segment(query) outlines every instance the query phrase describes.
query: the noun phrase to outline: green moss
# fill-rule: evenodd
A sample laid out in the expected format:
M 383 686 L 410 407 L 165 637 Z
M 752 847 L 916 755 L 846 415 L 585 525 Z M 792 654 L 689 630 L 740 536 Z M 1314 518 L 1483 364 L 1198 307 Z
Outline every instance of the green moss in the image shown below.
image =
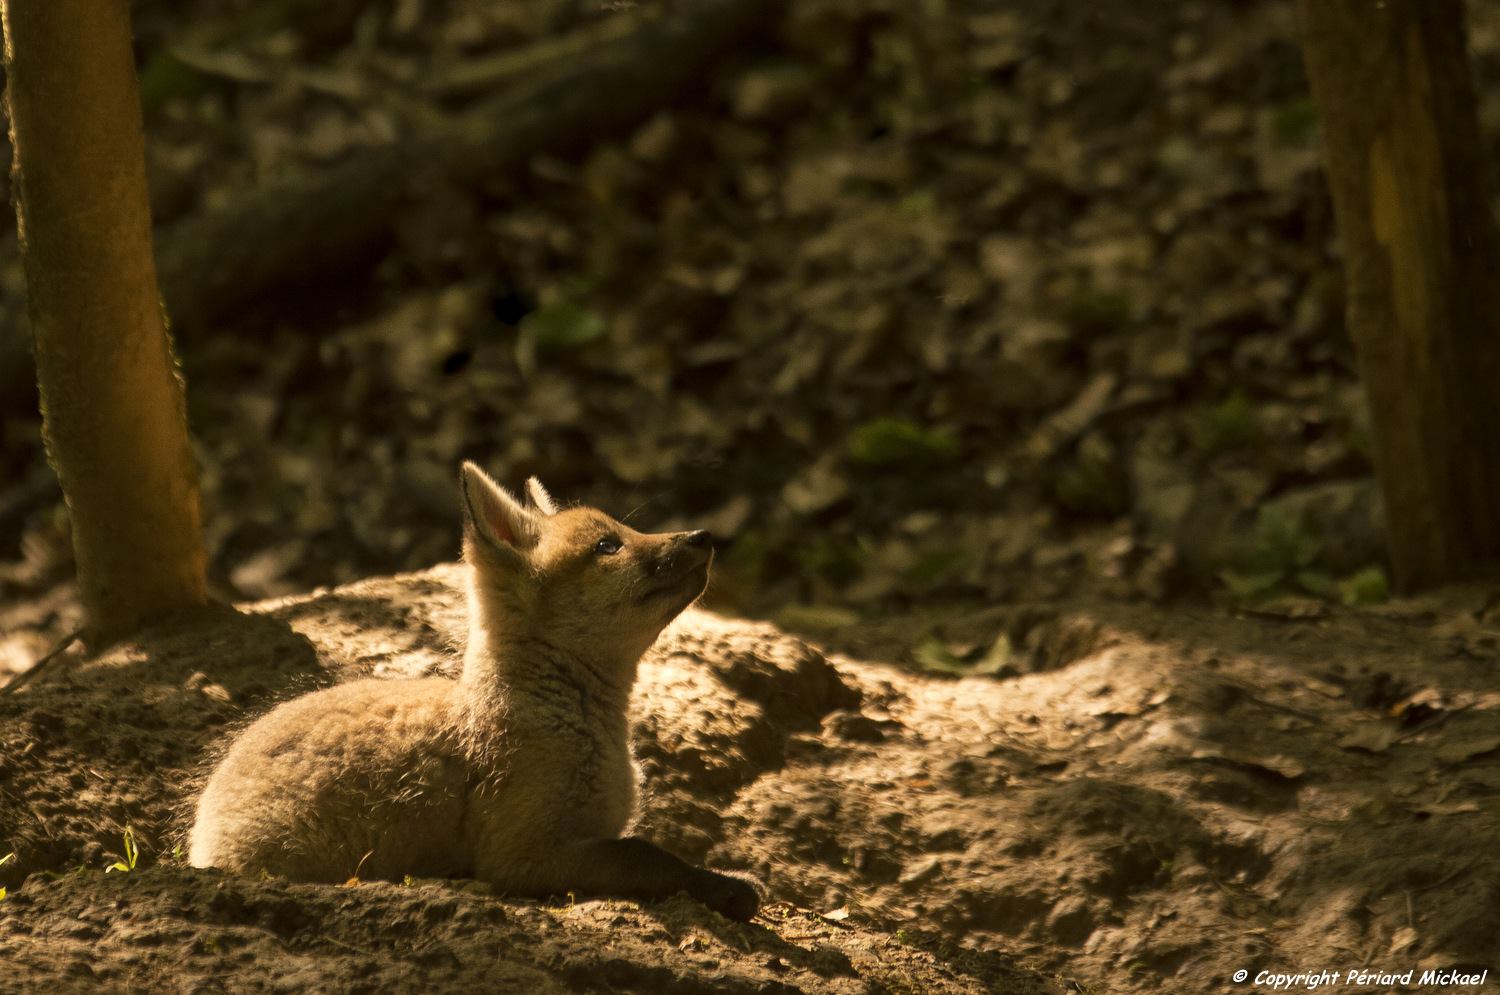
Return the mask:
M 941 546 L 923 552 L 912 566 L 903 571 L 900 577 L 900 587 L 907 592 L 918 594 L 931 593 L 956 584 L 976 562 L 977 554 L 972 548 L 965 546 Z
M 1316 138 L 1320 123 L 1319 109 L 1312 97 L 1304 97 L 1281 105 L 1272 114 L 1272 134 L 1276 143 L 1283 146 L 1301 146 L 1309 144 Z
M 1066 317 L 1069 324 L 1079 331 L 1088 334 L 1101 334 L 1114 331 L 1126 325 L 1132 317 L 1134 306 L 1132 298 L 1124 291 L 1106 289 L 1095 286 L 1089 278 L 1080 276 L 1076 279 L 1066 307 Z
M 860 617 L 856 612 L 835 606 L 817 605 L 787 605 L 778 612 L 775 619 L 777 625 L 785 630 L 819 636 L 860 624 Z
M 1383 602 L 1389 598 L 1389 582 L 1384 572 L 1379 566 L 1371 566 L 1353 574 L 1338 584 L 1339 597 L 1342 603 L 1349 606 L 1357 606 Z
M 168 51 L 158 51 L 150 57 L 140 72 L 139 83 L 143 113 L 146 119 L 153 119 L 165 105 L 176 99 L 188 99 L 199 95 L 208 88 L 209 81 L 203 74 L 189 66 Z
M 1190 442 L 1200 453 L 1210 456 L 1227 452 L 1251 448 L 1262 439 L 1262 430 L 1255 407 L 1243 391 L 1237 390 L 1220 402 L 1202 407 L 1189 416 L 1187 427 Z
M 872 58 L 871 77 L 893 85 L 897 95 L 909 104 L 920 104 L 927 91 L 922 68 L 922 58 L 912 38 L 898 28 L 879 31 L 871 39 Z
M 1373 464 L 1374 454 L 1373 442 L 1368 426 L 1361 421 L 1352 421 L 1348 429 L 1347 440 L 1351 450 L 1369 463 Z
M 1219 572 L 1219 578 L 1231 600 L 1237 603 L 1250 604 L 1264 599 L 1277 592 L 1286 577 L 1285 571 L 1277 569 L 1256 571 L 1250 570 L 1225 569 Z
M 770 572 L 776 551 L 776 542 L 771 534 L 762 530 L 747 529 L 739 534 L 723 557 L 723 570 L 736 576 L 753 586 L 760 587 Z
M 851 432 L 847 442 L 848 453 L 854 461 L 873 466 L 888 466 L 905 463 L 934 465 L 951 462 L 960 455 L 960 445 L 954 430 L 947 426 L 927 427 L 897 416 L 885 416 L 858 426 Z
M 820 534 L 792 549 L 792 554 L 798 565 L 802 574 L 812 579 L 820 579 L 836 584 L 846 584 L 856 579 L 864 572 L 868 557 L 868 551 L 856 540 L 829 534 Z
M 1053 497 L 1061 507 L 1077 515 L 1108 518 L 1124 513 L 1129 507 L 1128 484 L 1122 468 L 1113 460 L 1082 455 L 1061 468 L 1052 482 Z
M 1321 570 L 1301 570 L 1296 573 L 1294 579 L 1295 584 L 1303 591 L 1314 596 L 1330 600 L 1337 600 L 1339 596 L 1339 583 L 1332 577 Z
M 929 216 L 936 211 L 938 202 L 935 193 L 930 189 L 920 189 L 907 194 L 899 200 L 897 207 L 899 211 L 911 217 L 920 218 Z

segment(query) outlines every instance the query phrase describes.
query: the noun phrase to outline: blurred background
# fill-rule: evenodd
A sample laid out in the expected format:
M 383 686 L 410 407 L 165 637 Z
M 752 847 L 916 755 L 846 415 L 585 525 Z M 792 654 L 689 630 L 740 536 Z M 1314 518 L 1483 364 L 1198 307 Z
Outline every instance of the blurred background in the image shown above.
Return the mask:
M 212 582 L 220 598 L 260 599 L 453 559 L 458 551 L 457 462 L 471 457 L 513 488 L 537 473 L 560 499 L 595 504 L 645 530 L 706 526 L 723 542 L 711 604 L 819 635 L 892 615 L 1063 595 L 1266 604 L 1281 599 L 1380 600 L 1387 587 L 1368 438 L 1343 315 L 1342 280 L 1293 5 L 1290 1 L 797 0 L 727 46 L 664 101 L 591 124 L 567 146 L 460 183 L 439 169 L 392 212 L 389 236 L 311 268 L 300 287 L 257 296 L 176 337 L 202 469 Z M 556 39 L 612 37 L 644 13 L 635 3 L 568 0 L 137 0 L 134 9 L 152 198 L 159 236 L 264 191 L 410 141 L 527 82 L 531 57 Z M 26 293 L 11 221 L 0 239 L 7 393 L 0 447 L 0 656 L 30 660 L 74 624 L 73 566 L 60 494 L 44 459 L 16 308 Z M 1471 4 L 1468 17 L 1484 139 L 1500 164 L 1500 6 Z M 270 241 L 238 248 L 271 259 L 286 247 Z

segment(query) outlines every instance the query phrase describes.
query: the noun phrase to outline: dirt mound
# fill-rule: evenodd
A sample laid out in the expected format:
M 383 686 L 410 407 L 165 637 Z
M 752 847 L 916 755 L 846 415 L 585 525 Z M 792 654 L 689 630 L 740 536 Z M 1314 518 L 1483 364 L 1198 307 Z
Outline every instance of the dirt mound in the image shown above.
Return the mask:
M 731 926 L 690 902 L 553 904 L 505 901 L 453 882 L 317 887 L 191 871 L 175 851 L 199 771 L 238 726 L 286 695 L 346 677 L 453 673 L 461 607 L 458 568 L 450 566 L 187 619 L 91 662 L 66 664 L 0 704 L 0 851 L 16 854 L 0 871 L 0 948 L 9 967 L 0 984 L 33 988 L 46 977 L 84 988 L 424 990 L 825 991 L 1049 991 L 1057 975 L 1110 991 L 1218 992 L 1235 970 L 1497 968 L 1495 867 L 1500 831 L 1500 694 L 1492 691 L 1500 612 L 1469 594 L 1357 612 L 1286 602 L 1253 617 L 1133 608 L 1003 607 L 947 623 L 954 644 L 1002 638 L 1016 647 L 991 678 L 942 679 L 830 654 L 767 625 L 689 612 L 643 661 L 632 717 L 647 790 L 638 831 L 690 859 L 753 872 L 768 882 L 773 902 L 752 926 Z M 100 873 L 123 853 L 127 825 L 140 845 L 139 866 L 124 873 Z
M 131 827 L 142 849 L 151 855 L 170 851 L 183 831 L 178 815 L 227 727 L 262 709 L 291 688 L 310 688 L 317 679 L 327 680 L 312 644 L 276 619 L 219 608 L 147 634 L 82 667 L 61 661 L 55 671 L 22 694 L 0 698 L 0 856 L 12 851 L 16 857 L 0 870 L 0 884 L 16 885 L 25 872 L 100 866 L 108 848 L 118 847 L 126 826 Z
M 180 619 L 92 662 L 70 661 L 20 695 L 0 700 L 0 852 L 15 853 L 0 872 L 12 892 L 0 906 L 0 947 L 7 963 L 0 990 L 33 991 L 45 983 L 78 990 L 269 991 L 429 991 L 872 992 L 1051 992 L 1055 988 L 998 953 L 923 948 L 782 902 L 767 906 L 758 925 L 740 928 L 683 899 L 644 908 L 621 902 L 502 902 L 471 882 L 366 883 L 336 888 L 242 879 L 186 868 L 179 848 L 196 784 L 236 729 L 283 697 L 346 677 L 452 673 L 461 606 L 460 573 L 452 566 L 414 575 L 369 581 L 336 591 Z M 860 697 L 818 650 L 772 629 L 695 614 L 667 636 L 644 663 L 635 701 L 635 731 L 651 797 L 639 831 L 695 859 L 733 835 L 722 813 L 742 787 L 788 763 L 787 737 L 814 729 L 829 710 L 856 705 Z M 100 874 L 111 861 L 129 862 L 126 829 L 141 854 L 134 869 Z M 748 867 L 747 855 L 723 854 L 720 865 Z
M 959 958 L 951 963 L 872 931 L 851 929 L 784 905 L 767 910 L 773 928 L 729 923 L 683 897 L 644 908 L 618 902 L 564 904 L 506 903 L 441 882 L 327 887 L 238 879 L 220 874 L 160 866 L 123 875 L 83 874 L 29 886 L 6 901 L 0 923 L 6 965 L 0 991 L 31 992 L 46 988 L 81 991 L 155 990 L 193 992 L 323 992 L 468 991 L 535 993 L 594 991 L 769 993 L 824 992 L 1042 993 L 1052 991 L 996 956 Z
M 1022 954 L 1023 961 L 1118 991 L 1218 992 L 1236 970 L 1491 968 L 1500 963 L 1492 854 L 1500 825 L 1491 800 L 1500 786 L 1500 697 L 1493 692 L 1496 611 L 1453 597 L 1370 612 L 1335 612 L 1303 602 L 1257 618 L 1122 608 L 1067 612 L 1014 609 L 983 615 L 993 635 L 1027 629 L 1044 634 L 1011 664 L 1035 670 L 1009 680 L 936 680 L 835 657 L 838 671 L 867 694 L 862 714 L 832 713 L 819 736 L 792 741 L 798 761 L 786 775 L 750 785 L 729 813 L 748 828 L 733 849 L 777 856 L 765 869 L 775 894 L 819 909 L 848 905 L 856 917 L 892 930 Z M 958 643 L 972 639 L 972 620 L 953 624 Z

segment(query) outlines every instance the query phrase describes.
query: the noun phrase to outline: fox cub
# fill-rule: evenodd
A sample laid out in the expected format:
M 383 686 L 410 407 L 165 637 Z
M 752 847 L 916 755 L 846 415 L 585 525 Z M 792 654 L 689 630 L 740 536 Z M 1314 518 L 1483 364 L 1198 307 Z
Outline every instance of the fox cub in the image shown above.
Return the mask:
M 704 591 L 713 554 L 707 532 L 642 534 L 589 507 L 559 510 L 535 478 L 528 481 L 529 506 L 519 501 L 470 462 L 461 469 L 469 620 L 468 641 L 460 679 L 359 680 L 285 702 L 245 730 L 214 771 L 199 801 L 190 842 L 190 863 L 242 873 L 267 872 L 305 881 L 341 882 L 356 875 L 372 878 L 474 876 L 513 896 L 543 896 L 568 892 L 655 900 L 683 891 L 730 918 L 747 921 L 758 909 L 762 889 L 753 879 L 697 868 L 639 837 L 620 837 L 636 809 L 636 774 L 628 744 L 627 703 L 639 660 L 664 627 Z

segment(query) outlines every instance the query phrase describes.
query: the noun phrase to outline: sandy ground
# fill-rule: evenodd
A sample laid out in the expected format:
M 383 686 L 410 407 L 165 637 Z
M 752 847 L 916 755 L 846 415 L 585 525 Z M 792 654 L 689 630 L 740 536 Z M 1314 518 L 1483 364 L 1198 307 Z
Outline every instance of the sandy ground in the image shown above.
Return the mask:
M 62 661 L 20 694 L 0 700 L 0 851 L 16 854 L 0 871 L 0 991 L 395 991 L 1220 992 L 1236 971 L 1497 969 L 1496 787 L 1500 784 L 1500 701 L 1492 676 L 1500 635 L 1494 600 L 1469 590 L 1357 612 L 1286 601 L 1253 616 L 1131 608 L 1001 607 L 948 622 L 952 643 L 1004 639 L 1009 651 L 995 676 L 946 680 L 822 650 L 770 627 L 692 611 L 667 633 L 645 661 L 634 706 L 636 749 L 647 781 L 640 831 L 687 858 L 760 874 L 773 900 L 752 925 L 730 924 L 684 898 L 646 907 L 618 901 L 536 903 L 505 900 L 464 882 L 352 883 L 342 888 L 247 880 L 187 868 L 179 849 L 195 784 L 236 727 L 280 698 L 350 676 L 451 673 L 461 608 L 454 566 L 184 620 L 91 662 Z M 123 853 L 127 825 L 141 852 L 135 869 L 104 873 Z M 833 641 L 875 651 L 884 633 L 864 628 Z

